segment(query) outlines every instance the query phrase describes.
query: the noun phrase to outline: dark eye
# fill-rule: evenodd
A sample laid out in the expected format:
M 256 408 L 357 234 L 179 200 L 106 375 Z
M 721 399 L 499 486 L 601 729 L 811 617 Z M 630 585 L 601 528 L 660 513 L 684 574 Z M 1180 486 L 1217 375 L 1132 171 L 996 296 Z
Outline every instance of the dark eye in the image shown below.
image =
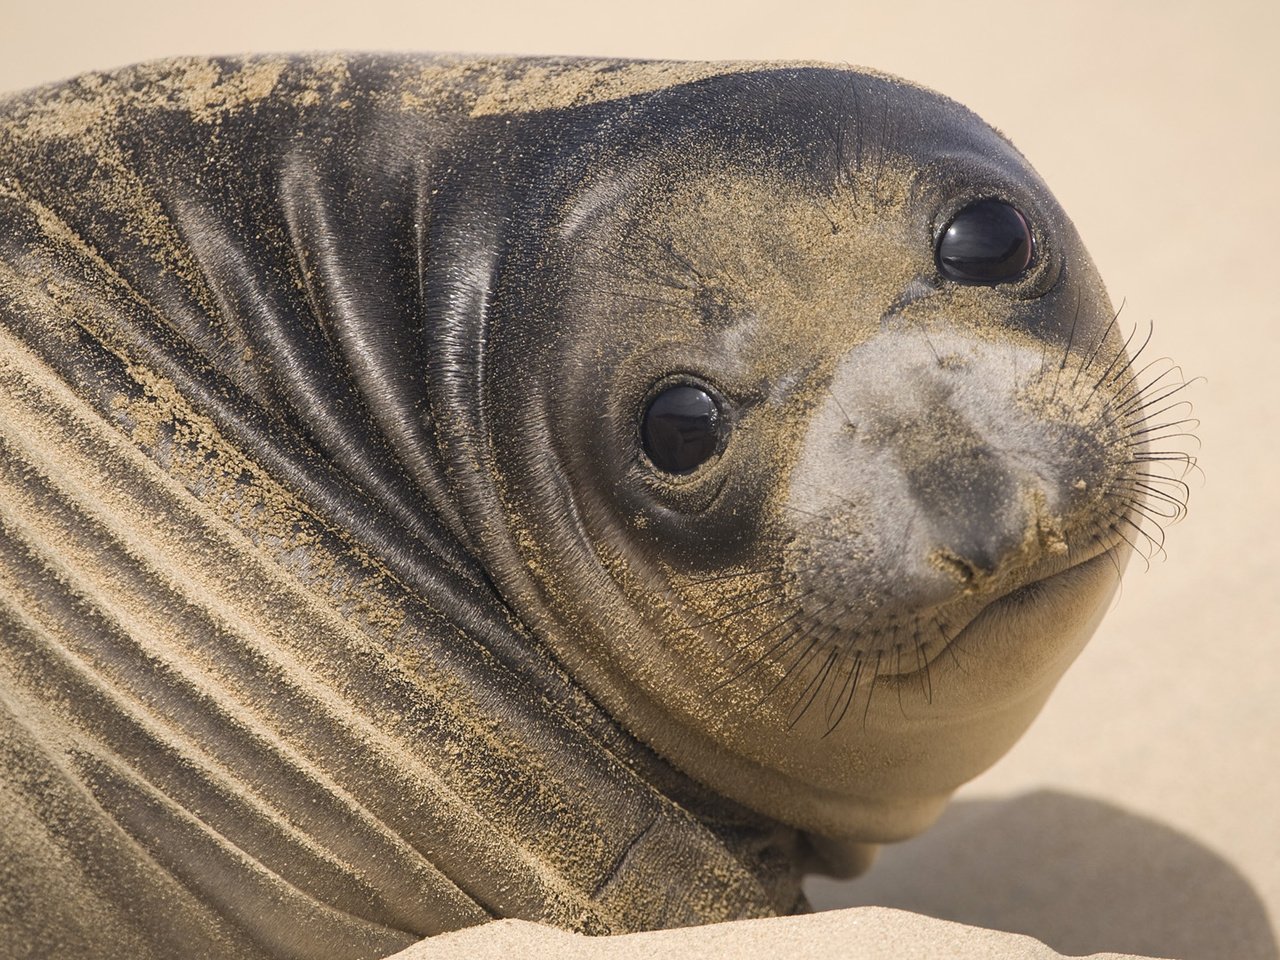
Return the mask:
M 1032 235 L 1026 219 L 1016 208 L 1000 200 L 988 199 L 969 205 L 956 214 L 938 239 L 936 253 L 938 268 L 944 276 L 954 281 L 967 284 L 994 284 L 1013 280 L 1022 275 L 1031 262 L 1033 250 Z
M 651 400 L 644 414 L 641 426 L 641 437 L 644 451 L 655 466 L 668 473 L 679 474 L 690 473 L 712 456 L 719 445 L 724 420 L 714 397 L 696 385 L 680 384 L 666 389 Z

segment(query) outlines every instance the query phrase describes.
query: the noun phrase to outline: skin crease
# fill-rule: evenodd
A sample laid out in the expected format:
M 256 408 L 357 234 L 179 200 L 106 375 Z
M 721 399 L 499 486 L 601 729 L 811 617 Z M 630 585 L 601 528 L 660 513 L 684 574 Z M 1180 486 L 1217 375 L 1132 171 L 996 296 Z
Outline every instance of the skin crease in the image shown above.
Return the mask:
M 0 944 L 66 943 L 68 955 L 333 958 L 385 955 L 423 937 L 507 916 L 600 935 L 804 911 L 803 872 L 860 870 L 875 846 L 927 828 L 955 788 L 994 762 L 1027 727 L 1106 609 L 1138 529 L 1153 422 L 1104 287 L 1066 215 L 1011 143 L 957 103 L 890 77 L 826 66 L 332 55 L 162 62 L 82 78 L 1 101 L 0 108 L 0 711 L 0 793 L 14 813 L 0 852 L 27 867 L 0 880 Z M 1031 261 L 997 283 L 961 283 L 938 267 L 938 238 L 969 205 L 994 199 L 1017 208 L 1031 230 Z M 723 427 L 710 458 L 686 475 L 664 472 L 643 450 L 642 428 L 651 400 L 673 385 L 696 385 L 715 401 Z

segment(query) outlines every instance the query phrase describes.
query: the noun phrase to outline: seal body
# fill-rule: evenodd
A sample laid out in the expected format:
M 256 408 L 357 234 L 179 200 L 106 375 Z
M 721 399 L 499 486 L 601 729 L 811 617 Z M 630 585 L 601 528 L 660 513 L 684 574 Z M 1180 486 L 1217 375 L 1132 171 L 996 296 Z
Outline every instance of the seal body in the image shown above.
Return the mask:
M 0 104 L 0 842 L 0 952 L 7 956 L 357 957 L 385 955 L 421 937 L 498 917 L 524 917 L 600 934 L 802 910 L 801 871 L 823 860 L 835 870 L 929 824 L 949 794 L 1011 745 L 1091 631 L 1118 578 L 1143 463 L 1142 407 L 1106 295 L 1070 223 L 1016 150 L 960 105 L 890 78 L 819 66 L 333 56 L 172 61 L 81 77 Z M 1013 210 L 1028 232 L 1010 248 L 981 215 L 992 202 Z

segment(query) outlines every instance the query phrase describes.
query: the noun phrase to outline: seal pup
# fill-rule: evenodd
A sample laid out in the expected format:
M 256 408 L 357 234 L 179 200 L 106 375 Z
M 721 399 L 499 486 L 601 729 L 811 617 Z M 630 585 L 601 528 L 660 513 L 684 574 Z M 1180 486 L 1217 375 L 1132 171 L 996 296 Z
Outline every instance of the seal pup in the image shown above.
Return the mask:
M 892 78 L 827 66 L 368 56 L 170 60 L 42 88 L 0 103 L 0 841 L 0 953 L 78 956 L 349 957 L 386 955 L 421 937 L 504 916 L 605 933 L 798 911 L 804 869 L 857 870 L 877 844 L 914 834 L 1018 737 L 1102 615 L 1131 543 L 1153 535 L 1144 498 L 1180 508 L 1179 490 L 1152 475 L 1175 415 L 1147 394 L 1099 278 L 1068 219 L 1015 148 L 960 105 Z

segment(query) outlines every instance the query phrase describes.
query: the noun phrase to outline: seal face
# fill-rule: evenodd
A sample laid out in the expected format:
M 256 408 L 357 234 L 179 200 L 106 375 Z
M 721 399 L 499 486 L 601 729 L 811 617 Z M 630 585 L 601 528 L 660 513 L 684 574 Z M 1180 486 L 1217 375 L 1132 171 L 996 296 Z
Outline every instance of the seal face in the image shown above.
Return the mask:
M 1099 619 L 1154 499 L 1180 510 L 1179 487 L 1154 473 L 1172 407 L 1150 403 L 1099 278 L 1065 215 L 1016 149 L 956 103 L 888 78 L 821 66 L 367 57 L 171 61 L 82 78 L 0 103 L 0 711 L 6 856 L 26 866 L 0 886 L 4 943 L 64 943 L 71 952 L 231 957 L 384 955 L 422 936 L 508 915 L 604 933 L 798 910 L 803 869 L 863 864 L 872 845 L 922 830 L 957 786 L 991 764 L 1023 730 Z
M 492 425 L 493 470 L 513 528 L 511 560 L 489 560 L 512 580 L 571 672 L 648 743 L 721 793 L 810 831 L 875 843 L 919 831 L 949 794 L 1012 744 L 1088 634 L 1114 587 L 1133 459 L 1131 427 L 1115 413 L 1131 401 L 1113 310 L 1067 219 L 1016 150 L 957 106 L 891 82 L 819 71 L 793 76 L 787 92 L 809 108 L 787 112 L 749 85 L 726 85 L 705 113 L 694 96 L 655 98 L 634 115 L 598 179 L 585 181 L 563 215 L 551 274 L 516 264 L 503 300 L 521 304 L 518 322 L 494 313 L 489 361 L 494 405 L 523 414 Z M 669 464 L 646 447 L 650 418 L 676 393 L 703 413 Z M 533 342 L 504 333 L 507 322 L 539 326 Z

